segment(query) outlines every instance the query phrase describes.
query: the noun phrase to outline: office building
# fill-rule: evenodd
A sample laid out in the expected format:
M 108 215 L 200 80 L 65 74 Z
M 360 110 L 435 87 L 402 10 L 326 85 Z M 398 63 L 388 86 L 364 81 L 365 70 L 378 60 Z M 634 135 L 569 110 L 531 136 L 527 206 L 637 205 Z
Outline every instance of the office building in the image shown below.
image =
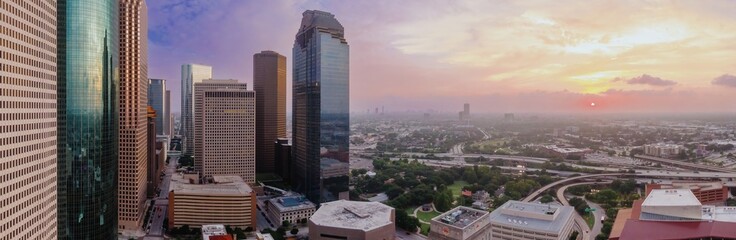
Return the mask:
M 507 202 L 490 214 L 491 230 L 492 239 L 538 239 L 567 240 L 575 229 L 582 229 L 576 225 L 574 218 L 574 208 L 569 206 L 556 206 L 543 204 L 515 201 L 512 200 Z
M 466 121 L 470 120 L 470 105 L 469 103 L 465 103 L 464 106 L 463 111 L 459 112 L 459 120 L 462 121 Z
M 244 229 L 248 227 L 256 228 L 256 195 L 252 188 L 238 176 L 214 176 L 211 182 L 200 184 L 195 184 L 196 174 L 189 176 L 179 173 L 172 176 L 169 195 L 168 221 L 169 229 L 186 225 L 192 228 L 200 228 L 204 225 L 215 224 L 228 225 L 233 228 L 238 227 Z
M 736 234 L 736 207 L 726 207 L 710 205 L 703 205 L 689 189 L 652 189 L 644 200 L 635 201 L 632 209 L 623 209 L 619 211 L 608 239 L 732 239 Z
M 158 177 L 156 174 L 157 170 L 156 159 L 156 122 L 155 122 L 157 113 L 151 106 L 147 106 L 147 135 L 146 139 L 147 151 L 146 157 L 147 157 L 146 175 L 147 191 L 147 197 L 151 198 L 155 197 L 155 189 L 158 184 Z
M 169 136 L 170 140 L 174 133 L 173 128 L 174 128 L 173 123 L 173 119 L 171 109 L 171 94 L 170 90 L 166 90 L 165 96 L 164 107 L 164 120 L 163 118 L 164 124 L 164 135 Z
M 156 113 L 156 117 L 155 121 L 156 125 L 156 135 L 166 135 L 166 130 L 168 123 L 168 121 L 165 114 L 169 111 L 166 108 L 166 81 L 163 79 L 150 79 L 148 82 L 149 86 L 148 91 L 148 100 L 147 104 L 153 108 Z
M 348 199 L 348 171 L 339 176 L 321 179 L 321 162 L 326 159 L 336 160 L 349 165 L 349 47 L 345 38 L 343 28 L 332 13 L 313 10 L 303 12 L 302 21 L 293 46 L 293 114 L 292 149 L 293 173 L 292 182 L 296 190 L 306 195 L 308 199 L 316 203 L 330 202 L 339 199 Z
M 291 145 L 288 138 L 279 138 L 274 142 L 275 154 L 274 153 L 275 161 L 275 166 L 276 174 L 282 177 L 283 181 L 290 184 L 292 173 L 293 175 L 292 166 L 292 150 Z
M 286 221 L 293 224 L 297 223 L 303 219 L 307 219 L 313 215 L 316 209 L 316 205 L 303 196 L 285 196 L 281 197 L 273 198 L 265 202 L 266 213 L 271 222 L 278 223 L 282 223 Z
M 119 59 L 120 75 L 119 94 L 120 98 L 119 105 L 119 148 L 118 199 L 119 230 L 135 230 L 140 228 L 145 214 L 146 196 L 146 168 L 148 164 L 146 139 L 147 133 L 148 80 L 147 75 L 147 7 L 144 0 L 120 0 L 119 5 L 119 38 Z
M 236 80 L 216 80 L 208 79 L 194 85 L 195 91 L 195 119 L 194 123 L 195 137 L 195 171 L 199 172 L 203 178 L 218 175 L 234 175 L 241 176 L 245 182 L 251 184 L 255 183 L 255 92 L 248 91 L 245 83 L 240 83 Z
M 119 104 L 118 100 L 119 82 L 118 67 L 119 34 L 118 27 L 119 1 L 107 0 L 79 0 L 73 1 L 59 0 L 57 21 L 58 47 L 57 59 L 58 81 L 57 87 L 58 111 L 58 220 L 58 239 L 116 239 L 118 227 L 118 178 Z
M 648 195 L 653 189 L 689 189 L 695 195 L 699 202 L 703 204 L 723 206 L 728 198 L 729 196 L 729 189 L 722 182 L 718 181 L 716 182 L 674 182 L 663 184 L 647 184 L 645 188 L 645 193 Z
M 205 79 L 212 79 L 212 67 L 203 65 L 193 64 L 186 64 L 182 65 L 181 76 L 181 119 L 180 134 L 183 139 L 183 143 L 182 152 L 190 156 L 194 154 L 194 105 L 193 99 L 194 95 L 194 84 L 201 82 Z
M 390 240 L 394 239 L 396 230 L 395 225 L 395 209 L 381 203 L 373 202 L 362 202 L 342 200 L 322 203 L 320 207 L 308 220 L 309 232 L 309 239 L 318 240 L 340 239 L 357 240 Z
M 253 56 L 253 84 L 256 95 L 256 168 L 259 173 L 274 173 L 275 167 L 274 147 L 273 142 L 279 138 L 286 138 L 286 57 L 272 51 L 263 51 Z
M 444 213 L 434 218 L 430 222 L 430 230 L 429 239 L 446 240 L 490 240 L 490 232 L 489 213 L 486 211 L 478 210 L 461 206 Z
M 57 102 L 57 34 L 56 17 L 57 7 L 55 1 L 40 1 L 30 5 L 23 1 L 1 1 L 0 6 L 0 74 L 0 132 L 0 240 L 23 239 L 55 239 L 57 235 Z

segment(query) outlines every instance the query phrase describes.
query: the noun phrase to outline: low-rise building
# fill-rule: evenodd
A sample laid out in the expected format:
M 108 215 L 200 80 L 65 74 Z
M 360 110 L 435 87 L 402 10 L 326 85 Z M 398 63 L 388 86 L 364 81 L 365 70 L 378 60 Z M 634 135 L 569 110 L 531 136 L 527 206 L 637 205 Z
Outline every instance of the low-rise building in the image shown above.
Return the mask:
M 274 198 L 265 202 L 265 207 L 267 210 L 267 217 L 275 224 L 280 224 L 286 221 L 290 223 L 296 223 L 303 219 L 307 219 L 313 215 L 316 210 L 316 205 L 303 196 L 285 196 L 283 197 Z
M 643 201 L 635 201 L 631 211 L 620 210 L 609 239 L 732 239 L 736 234 L 736 207 L 722 207 L 710 205 L 702 205 L 689 189 L 653 189 Z
M 728 187 L 721 182 L 673 182 L 668 184 L 647 184 L 645 188 L 647 196 L 653 189 L 689 189 L 695 196 L 700 203 L 704 204 L 722 206 L 724 205 L 729 196 L 729 192 Z
M 435 217 L 430 222 L 430 228 L 429 239 L 438 240 L 485 240 L 490 239 L 491 235 L 490 223 L 489 212 L 478 210 L 462 206 L 461 206 Z
M 682 146 L 674 144 L 656 143 L 658 144 L 650 144 L 644 146 L 644 154 L 646 155 L 659 157 L 666 158 L 676 157 L 680 152 L 684 150 Z
M 574 208 L 567 206 L 556 206 L 552 205 L 515 201 L 508 201 L 490 214 L 490 220 L 493 239 L 533 239 L 568 240 L 575 227 L 574 212 Z
M 551 145 L 547 146 L 543 146 L 543 148 L 547 153 L 561 158 L 568 159 L 568 158 L 573 159 L 584 159 L 587 153 L 589 153 L 592 151 L 590 149 L 586 149 L 567 147 L 562 147 Z
M 244 229 L 248 227 L 256 229 L 256 195 L 252 188 L 239 176 L 212 176 L 213 183 L 199 184 L 191 178 L 187 178 L 185 174 L 179 173 L 172 176 L 169 195 L 168 220 L 169 229 L 186 225 L 193 228 L 198 228 L 203 225 L 218 224 L 228 225 L 234 228 L 239 227 Z
M 384 204 L 376 202 L 362 202 L 342 200 L 337 201 L 322 203 L 320 207 L 309 219 L 309 239 L 314 240 L 332 240 L 336 239 L 357 240 L 393 240 L 395 236 L 395 209 Z
M 203 225 L 201 229 L 202 237 L 203 240 L 233 240 L 233 237 L 227 233 L 226 229 L 224 225 Z

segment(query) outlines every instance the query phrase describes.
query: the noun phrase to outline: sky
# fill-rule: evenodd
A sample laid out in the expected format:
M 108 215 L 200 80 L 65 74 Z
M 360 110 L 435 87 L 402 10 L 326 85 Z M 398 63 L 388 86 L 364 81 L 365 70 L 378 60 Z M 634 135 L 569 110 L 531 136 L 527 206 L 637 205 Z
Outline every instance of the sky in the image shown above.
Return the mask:
M 363 113 L 370 109 L 385 107 L 387 112 L 425 111 L 454 112 L 462 110 L 463 103 L 471 103 L 471 112 L 736 112 L 736 13 L 736 1 L 578 1 L 392 0 L 316 1 L 294 0 L 253 1 L 247 0 L 149 0 L 149 77 L 166 79 L 171 92 L 174 112 L 180 109 L 180 66 L 188 62 L 213 66 L 213 78 L 239 79 L 252 87 L 252 55 L 263 50 L 273 50 L 287 57 L 288 112 L 291 104 L 291 49 L 304 10 L 313 9 L 331 12 L 343 24 L 350 49 L 350 112 Z

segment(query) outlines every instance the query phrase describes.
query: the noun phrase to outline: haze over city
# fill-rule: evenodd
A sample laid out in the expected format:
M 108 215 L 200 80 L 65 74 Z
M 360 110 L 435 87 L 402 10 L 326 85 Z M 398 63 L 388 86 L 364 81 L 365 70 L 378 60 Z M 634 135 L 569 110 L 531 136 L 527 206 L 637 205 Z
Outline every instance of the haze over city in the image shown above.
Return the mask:
M 392 112 L 437 110 L 453 112 L 464 102 L 474 103 L 474 112 L 733 112 L 736 107 L 736 44 L 736 18 L 730 10 L 736 8 L 736 2 L 730 1 L 519 1 L 509 2 L 487 1 L 403 1 L 399 5 L 394 1 L 246 1 L 231 0 L 212 1 L 165 0 L 150 2 L 150 77 L 169 79 L 171 92 L 179 93 L 180 64 L 190 62 L 214 66 L 214 77 L 239 79 L 250 83 L 252 78 L 251 54 L 265 48 L 289 54 L 301 12 L 307 9 L 322 9 L 338 15 L 351 45 L 351 112 L 360 112 L 383 105 Z M 179 109 L 179 99 L 175 98 L 172 109 Z

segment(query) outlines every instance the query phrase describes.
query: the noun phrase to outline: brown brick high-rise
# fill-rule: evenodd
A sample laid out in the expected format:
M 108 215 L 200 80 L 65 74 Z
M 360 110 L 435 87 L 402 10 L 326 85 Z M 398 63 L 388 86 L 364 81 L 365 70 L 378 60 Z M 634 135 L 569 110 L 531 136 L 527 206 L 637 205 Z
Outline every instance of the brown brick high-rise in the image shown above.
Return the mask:
M 259 173 L 273 173 L 275 164 L 275 154 L 274 143 L 277 139 L 286 137 L 286 58 L 278 53 L 271 51 L 263 51 L 254 55 L 253 60 L 253 77 L 254 89 L 256 92 L 256 171 Z

